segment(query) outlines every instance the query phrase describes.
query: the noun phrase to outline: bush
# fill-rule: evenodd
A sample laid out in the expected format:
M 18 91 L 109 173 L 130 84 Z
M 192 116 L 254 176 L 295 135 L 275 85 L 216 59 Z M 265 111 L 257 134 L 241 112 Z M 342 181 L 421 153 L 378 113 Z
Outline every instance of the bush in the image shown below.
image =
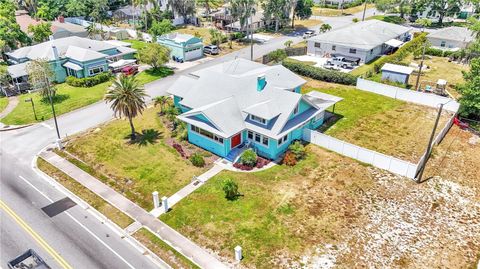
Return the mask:
M 347 85 L 356 85 L 357 76 L 352 75 L 352 74 L 329 70 L 308 65 L 298 61 L 291 59 L 285 59 L 282 63 L 284 67 L 300 75 L 309 77 L 318 80 L 329 82 L 337 83 Z
M 430 48 L 432 47 L 425 49 L 425 53 L 426 55 L 435 56 L 443 57 L 444 51 L 440 49 L 434 48 Z
M 359 19 L 358 18 L 354 18 L 353 17 L 352 22 L 355 23 L 359 22 Z
M 269 60 L 274 62 L 277 63 L 283 61 L 286 57 L 287 59 L 287 54 L 285 50 L 283 49 L 279 49 L 272 51 L 273 52 L 268 53 L 268 58 Z
M 304 159 L 306 155 L 306 151 L 304 146 L 303 145 L 300 141 L 296 141 L 289 146 L 289 151 L 293 153 L 295 157 L 296 160 L 299 160 Z
M 202 167 L 206 164 L 205 163 L 203 156 L 198 153 L 195 153 L 191 155 L 190 158 L 189 158 L 192 164 L 197 167 Z
M 225 193 L 225 197 L 229 200 L 235 200 L 239 195 L 238 186 L 236 182 L 230 178 L 228 178 L 223 181 L 223 186 L 222 188 Z
M 76 87 L 91 87 L 104 82 L 109 81 L 112 76 L 113 75 L 109 72 L 104 72 L 97 75 L 91 77 L 81 78 L 77 78 L 72 76 L 68 76 L 66 79 L 66 83 L 71 86 Z
M 247 166 L 252 167 L 254 167 L 257 163 L 257 154 L 251 149 L 247 149 L 249 150 L 244 151 L 241 156 L 240 159 L 240 163 Z
M 284 162 L 282 163 L 289 166 L 293 166 L 296 165 L 297 161 L 297 160 L 295 156 L 290 150 L 288 150 L 285 155 L 282 162 Z
M 230 36 L 232 40 L 236 40 L 241 39 L 245 37 L 245 34 L 241 32 L 233 32 L 235 33 L 231 33 Z

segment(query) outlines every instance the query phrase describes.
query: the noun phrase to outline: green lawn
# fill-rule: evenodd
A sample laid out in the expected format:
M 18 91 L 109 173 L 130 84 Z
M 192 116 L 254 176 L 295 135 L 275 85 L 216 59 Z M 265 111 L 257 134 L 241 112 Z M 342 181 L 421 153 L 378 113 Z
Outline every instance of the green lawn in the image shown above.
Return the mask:
M 313 15 L 318 16 L 325 16 L 330 17 L 334 16 L 351 15 L 363 11 L 364 7 L 363 3 L 362 5 L 357 6 L 349 8 L 343 9 L 343 13 L 342 14 L 342 9 L 324 8 L 320 7 L 313 7 L 312 10 Z M 375 4 L 367 4 L 367 8 L 373 8 Z
M 396 24 L 400 24 L 405 23 L 405 19 L 402 18 L 398 16 L 379 15 L 378 15 L 374 15 L 376 16 L 372 16 L 365 19 L 370 20 L 374 19 L 379 20 L 390 23 Z
M 105 181 L 118 191 L 147 210 L 152 210 L 152 192 L 157 191 L 163 196 L 170 196 L 189 183 L 194 175 L 201 175 L 207 168 L 195 168 L 189 161 L 182 158 L 173 147 L 167 144 L 167 140 L 171 139 L 170 129 L 165 127 L 162 119 L 158 116 L 159 108 L 151 108 L 144 111 L 143 115 L 135 118 L 134 122 L 137 132 L 141 133 L 140 138 L 141 143 L 130 143 L 128 137 L 131 131 L 127 120 L 117 120 L 113 121 L 85 134 L 80 134 L 71 138 L 66 147 L 67 151 L 75 155 L 85 162 L 89 167 L 81 167 L 87 171 L 105 175 L 98 178 Z
M 356 190 L 367 190 L 371 183 L 365 167 L 353 161 L 322 149 L 311 144 L 307 149 L 308 157 L 293 167 L 279 165 L 262 172 L 248 173 L 223 172 L 211 179 L 203 186 L 173 207 L 172 211 L 161 216 L 160 219 L 197 243 L 220 254 L 224 258 L 232 260 L 236 244 L 242 246 L 244 257 L 242 263 L 248 268 L 289 268 L 294 267 L 284 263 L 289 259 L 296 260 L 317 246 L 334 242 L 344 234 L 347 224 L 356 221 L 355 205 L 359 194 Z M 241 195 L 236 201 L 228 201 L 222 189 L 222 181 L 230 177 L 238 184 Z
M 148 43 L 143 41 L 137 40 L 131 39 L 133 40 L 122 40 L 125 42 L 131 43 L 132 45 L 131 47 L 134 49 L 138 50 L 146 46 Z
M 8 98 L 6 97 L 0 97 L 0 112 L 4 110 L 7 107 L 8 103 Z
M 57 115 L 63 114 L 96 102 L 102 99 L 108 86 L 110 86 L 112 82 L 105 82 L 89 88 L 74 87 L 70 86 L 65 83 L 56 85 L 55 110 Z M 51 107 L 48 99 L 44 99 L 37 93 L 27 93 L 19 96 L 20 100 L 19 104 L 14 110 L 1 120 L 4 124 L 17 125 L 26 124 L 36 122 L 30 102 L 25 102 L 26 99 L 32 98 L 34 102 L 36 114 L 39 121 L 50 119 L 52 116 Z
M 55 109 L 57 116 L 96 102 L 102 99 L 107 89 L 111 84 L 113 82 L 109 81 L 89 88 L 75 87 L 69 85 L 65 83 L 59 84 L 55 86 L 57 90 L 55 103 Z M 17 107 L 9 114 L 1 120 L 4 124 L 17 125 L 32 123 L 36 122 L 30 102 L 25 102 L 26 99 L 33 98 L 38 121 L 48 120 L 52 117 L 51 107 L 48 99 L 44 99 L 37 93 L 28 93 L 30 94 L 19 95 L 20 101 Z M 137 77 L 142 85 L 163 77 L 173 74 L 172 70 L 166 67 L 162 67 L 157 71 L 147 70 L 138 74 Z M 2 103 L 5 98 L 0 98 Z

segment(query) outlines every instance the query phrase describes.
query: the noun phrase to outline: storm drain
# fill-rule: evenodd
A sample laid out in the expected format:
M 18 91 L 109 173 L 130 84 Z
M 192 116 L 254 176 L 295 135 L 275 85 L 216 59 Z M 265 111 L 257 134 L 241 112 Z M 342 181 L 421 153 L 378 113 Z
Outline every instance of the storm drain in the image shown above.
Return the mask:
M 49 217 L 53 217 L 75 206 L 76 204 L 75 202 L 68 197 L 66 197 L 62 199 L 52 203 L 49 205 L 42 208 L 42 209 Z

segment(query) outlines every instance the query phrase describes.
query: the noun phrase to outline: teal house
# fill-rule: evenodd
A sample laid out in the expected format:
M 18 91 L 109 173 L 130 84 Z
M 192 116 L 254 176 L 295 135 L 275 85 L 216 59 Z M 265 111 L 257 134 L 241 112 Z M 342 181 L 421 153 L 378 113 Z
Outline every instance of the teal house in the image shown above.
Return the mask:
M 235 161 L 240 154 L 248 148 L 253 148 L 260 156 L 274 160 L 279 159 L 293 141 L 302 139 L 302 135 L 305 128 L 315 129 L 323 124 L 326 109 L 342 99 L 334 96 L 314 91 L 304 95 L 300 93 L 300 88 L 306 82 L 302 78 L 280 65 L 270 66 L 242 59 L 237 59 L 219 64 L 193 72 L 188 76 L 183 76 L 177 79 L 167 92 L 174 96 L 174 104 L 183 112 L 177 117 L 188 125 L 188 141 L 230 161 Z
M 26 83 L 28 79 L 26 71 L 26 66 L 29 61 L 39 59 L 48 60 L 55 74 L 54 80 L 59 83 L 64 82 L 67 76 L 73 76 L 79 78 L 94 76 L 109 69 L 109 64 L 113 63 L 122 59 L 133 59 L 136 50 L 126 46 L 115 45 L 106 41 L 93 40 L 75 36 L 52 40 L 28 47 L 23 47 L 12 52 L 6 53 L 7 60 L 10 65 L 7 70 L 15 83 Z
M 188 34 L 183 34 L 176 32 L 172 33 L 166 34 L 157 38 L 158 43 L 167 47 L 171 50 L 171 58 L 182 59 L 180 60 L 187 61 L 194 60 L 203 57 L 203 46 L 202 39 Z

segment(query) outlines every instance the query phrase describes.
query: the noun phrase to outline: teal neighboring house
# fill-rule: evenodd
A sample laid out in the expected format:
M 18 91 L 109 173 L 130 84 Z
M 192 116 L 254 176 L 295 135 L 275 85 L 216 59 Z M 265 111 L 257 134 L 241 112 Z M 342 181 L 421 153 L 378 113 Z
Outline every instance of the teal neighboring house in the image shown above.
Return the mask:
M 248 148 L 253 148 L 260 156 L 274 160 L 279 158 L 293 141 L 302 139 L 304 128 L 315 129 L 324 123 L 325 110 L 329 107 L 342 100 L 342 98 L 314 91 L 304 95 L 300 93 L 301 87 L 306 81 L 281 65 L 269 66 L 242 59 L 236 59 L 231 61 L 219 64 L 196 71 L 187 76 L 180 76 L 167 92 L 173 95 L 175 104 L 183 113 L 177 117 L 188 125 L 188 141 L 230 161 L 235 161 L 240 154 Z
M 194 60 L 203 57 L 203 44 L 202 39 L 188 34 L 183 34 L 176 32 L 172 33 L 166 34 L 157 38 L 158 43 L 167 47 L 171 50 L 171 58 L 182 59 L 180 60 L 187 61 Z
M 126 46 L 115 45 L 106 41 L 100 41 L 74 36 L 47 41 L 33 46 L 23 47 L 12 52 L 6 53 L 8 63 L 11 64 L 7 69 L 15 84 L 26 83 L 28 79 L 26 69 L 27 64 L 30 60 L 43 59 L 48 60 L 55 74 L 54 80 L 59 83 L 64 82 L 67 76 L 73 76 L 79 78 L 89 77 L 108 70 L 109 64 L 113 63 L 122 59 L 133 59 L 136 50 Z

